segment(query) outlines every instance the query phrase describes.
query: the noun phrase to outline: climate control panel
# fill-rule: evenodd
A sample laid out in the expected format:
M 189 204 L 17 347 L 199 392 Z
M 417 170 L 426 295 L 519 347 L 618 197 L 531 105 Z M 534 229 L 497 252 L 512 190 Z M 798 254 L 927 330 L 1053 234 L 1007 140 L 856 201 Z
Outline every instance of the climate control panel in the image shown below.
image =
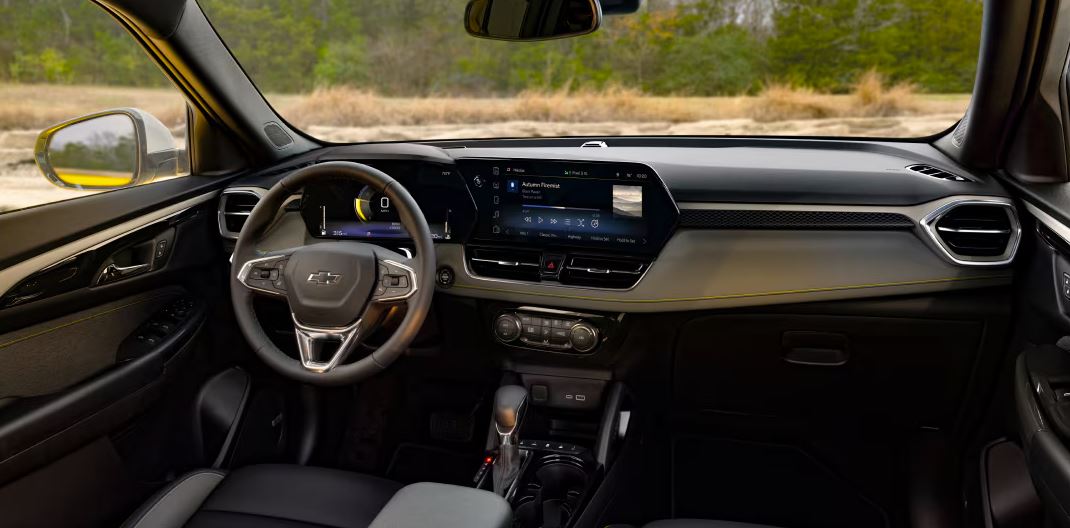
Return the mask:
M 605 337 L 600 324 L 592 317 L 564 312 L 526 310 L 522 308 L 499 313 L 493 323 L 493 333 L 497 340 L 506 344 L 553 351 L 584 354 L 592 352 L 596 349 Z

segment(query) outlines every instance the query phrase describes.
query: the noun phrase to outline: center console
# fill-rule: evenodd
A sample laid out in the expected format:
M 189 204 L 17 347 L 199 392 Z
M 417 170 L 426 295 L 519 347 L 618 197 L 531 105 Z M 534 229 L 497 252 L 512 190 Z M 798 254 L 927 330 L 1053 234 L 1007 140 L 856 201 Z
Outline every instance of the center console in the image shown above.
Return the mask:
M 576 525 L 588 506 L 595 498 L 613 460 L 613 454 L 626 433 L 630 414 L 624 400 L 623 387 L 619 384 L 604 386 L 592 400 L 600 403 L 582 412 L 536 402 L 535 395 L 539 380 L 522 375 L 515 385 L 504 385 L 497 391 L 486 459 L 475 476 L 474 486 L 503 496 L 513 509 L 513 526 L 517 528 L 563 528 Z

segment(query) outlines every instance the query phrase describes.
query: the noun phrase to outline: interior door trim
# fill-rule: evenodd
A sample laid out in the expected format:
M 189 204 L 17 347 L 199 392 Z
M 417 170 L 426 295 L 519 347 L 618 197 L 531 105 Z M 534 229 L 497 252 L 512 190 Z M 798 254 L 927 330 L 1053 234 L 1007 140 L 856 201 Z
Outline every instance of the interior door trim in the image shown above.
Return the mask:
M 1070 227 L 1051 216 L 1036 206 L 1027 201 L 1023 201 L 1028 212 L 1068 244 L 1070 244 Z
M 141 216 L 102 230 L 12 265 L 0 271 L 0 294 L 5 293 L 26 278 L 33 274 L 65 261 L 82 253 L 101 246 L 147 226 L 180 214 L 196 206 L 212 200 L 218 195 L 219 191 L 211 191 L 172 205 L 166 206 Z

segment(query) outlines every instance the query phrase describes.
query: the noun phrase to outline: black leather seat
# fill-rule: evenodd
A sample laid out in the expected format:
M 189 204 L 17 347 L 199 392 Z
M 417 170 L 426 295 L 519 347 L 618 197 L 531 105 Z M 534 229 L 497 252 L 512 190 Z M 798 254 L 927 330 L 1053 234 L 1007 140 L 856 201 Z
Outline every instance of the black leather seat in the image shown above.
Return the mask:
M 122 528 L 248 528 L 366 528 L 402 486 L 395 482 L 371 476 L 330 469 L 288 465 L 257 465 L 236 470 L 228 474 L 212 470 L 201 470 L 183 476 L 159 492 L 129 518 Z
M 672 520 L 662 520 L 646 524 L 643 528 L 775 528 L 769 526 L 727 521 L 688 519 L 676 519 Z

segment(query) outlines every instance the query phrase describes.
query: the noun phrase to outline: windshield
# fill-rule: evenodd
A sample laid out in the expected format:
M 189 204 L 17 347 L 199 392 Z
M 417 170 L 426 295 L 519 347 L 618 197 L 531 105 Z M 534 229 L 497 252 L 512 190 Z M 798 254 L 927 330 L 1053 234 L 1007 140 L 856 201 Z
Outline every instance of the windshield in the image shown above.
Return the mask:
M 921 137 L 945 131 L 962 117 L 970 99 L 976 68 L 983 1 L 979 0 L 645 0 L 637 13 L 605 17 L 599 30 L 587 36 L 542 42 L 508 42 L 478 39 L 467 34 L 463 24 L 465 0 L 198 0 L 219 33 L 274 108 L 293 125 L 322 140 L 348 142 L 506 137 L 718 135 Z

